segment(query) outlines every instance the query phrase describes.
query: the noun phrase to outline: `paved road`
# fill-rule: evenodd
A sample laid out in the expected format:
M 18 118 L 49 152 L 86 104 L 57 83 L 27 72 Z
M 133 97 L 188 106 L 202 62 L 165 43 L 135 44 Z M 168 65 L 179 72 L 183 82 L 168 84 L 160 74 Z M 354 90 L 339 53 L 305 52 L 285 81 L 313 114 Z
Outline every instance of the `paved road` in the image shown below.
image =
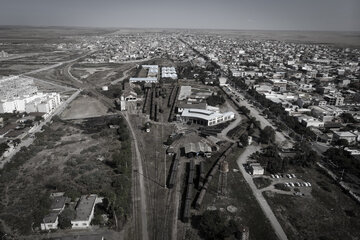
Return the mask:
M 42 127 L 46 124 L 51 121 L 52 117 L 56 115 L 61 114 L 72 101 L 78 96 L 81 91 L 82 90 L 78 90 L 72 95 L 56 109 L 55 110 L 48 118 L 44 120 L 37 126 L 31 131 L 31 134 L 36 134 L 36 133 L 41 131 Z M 2 169 L 3 168 L 5 163 L 11 161 L 12 157 L 23 147 L 28 147 L 32 144 L 35 139 L 35 138 L 28 137 L 28 138 L 22 140 L 16 147 L 6 158 L 2 158 L 0 164 L 0 169 Z
M 231 95 L 234 95 L 234 91 L 236 96 L 238 96 L 239 100 L 238 102 L 240 106 L 244 106 L 250 110 L 250 115 L 256 118 L 256 120 L 260 122 L 260 127 L 263 128 L 267 126 L 272 126 L 275 130 L 275 128 L 265 117 L 260 115 L 259 111 L 253 106 L 251 105 L 246 101 L 244 95 L 230 87 L 233 92 L 229 93 L 229 90 L 225 87 L 222 88 Z M 294 145 L 290 141 L 286 139 L 283 133 L 276 131 L 275 132 L 275 139 L 278 144 L 284 146 L 291 147 Z
M 268 218 L 276 234 L 280 240 L 286 240 L 288 239 L 282 227 L 278 221 L 272 210 L 268 204 L 266 200 L 262 194 L 262 191 L 258 189 L 257 188 L 254 183 L 252 178 L 246 171 L 243 165 L 244 164 L 245 164 L 250 155 L 255 152 L 260 150 L 261 148 L 260 146 L 250 145 L 245 150 L 242 154 L 238 157 L 237 162 L 238 165 L 242 174 L 250 187 L 255 197 L 267 218 Z
M 219 133 L 218 137 L 230 142 L 236 142 L 228 137 L 227 136 L 228 132 L 237 126 L 241 122 L 241 118 L 240 115 L 227 100 L 226 103 L 226 104 L 229 109 L 233 112 L 235 113 L 235 121 L 231 122 L 228 127 L 227 127 L 220 132 L 222 133 Z
M 139 183 L 140 203 L 140 216 L 133 216 L 136 217 L 141 217 L 141 234 L 142 238 L 141 239 L 145 240 L 149 239 L 148 229 L 147 218 L 147 212 L 146 195 L 145 191 L 144 174 L 141 156 L 137 142 L 138 142 L 137 137 L 129 120 L 128 114 L 126 112 L 123 114 L 128 124 L 131 133 L 134 140 L 134 143 L 136 155 L 136 165 L 138 173 L 137 175 L 139 179 Z M 136 199 L 133 200 L 136 201 Z

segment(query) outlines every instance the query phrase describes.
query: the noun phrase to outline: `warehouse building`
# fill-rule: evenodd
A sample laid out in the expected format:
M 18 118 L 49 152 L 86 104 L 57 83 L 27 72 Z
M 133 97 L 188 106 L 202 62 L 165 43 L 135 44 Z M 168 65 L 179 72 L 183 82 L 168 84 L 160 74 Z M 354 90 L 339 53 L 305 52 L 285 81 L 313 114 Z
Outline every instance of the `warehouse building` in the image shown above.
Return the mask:
M 226 122 L 231 120 L 235 118 L 235 114 L 232 112 L 228 112 L 222 113 L 201 109 L 192 109 L 184 108 L 180 116 L 181 121 L 185 122 L 189 122 L 197 124 L 199 124 L 207 126 L 211 126 Z

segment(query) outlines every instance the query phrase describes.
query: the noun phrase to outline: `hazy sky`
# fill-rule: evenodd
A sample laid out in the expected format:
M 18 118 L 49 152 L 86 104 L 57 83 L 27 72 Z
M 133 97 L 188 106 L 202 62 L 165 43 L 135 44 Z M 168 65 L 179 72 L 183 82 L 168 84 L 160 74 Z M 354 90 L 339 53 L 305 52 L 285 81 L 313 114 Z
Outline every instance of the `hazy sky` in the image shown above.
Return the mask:
M 0 0 L 0 25 L 28 25 L 61 26 L 120 27 L 126 27 L 177 28 L 204 28 L 227 29 L 292 30 L 327 30 L 360 31 L 360 0 L 221 0 L 166 0 L 43 0 Z

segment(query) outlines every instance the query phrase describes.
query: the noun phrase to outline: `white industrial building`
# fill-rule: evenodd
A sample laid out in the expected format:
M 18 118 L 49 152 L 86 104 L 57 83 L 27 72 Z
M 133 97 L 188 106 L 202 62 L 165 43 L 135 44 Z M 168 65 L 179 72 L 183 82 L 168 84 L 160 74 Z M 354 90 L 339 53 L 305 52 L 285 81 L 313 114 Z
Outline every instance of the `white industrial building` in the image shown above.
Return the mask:
M 211 126 L 219 124 L 225 122 L 229 121 L 235 118 L 235 114 L 232 112 L 227 112 L 223 113 L 215 112 L 203 109 L 193 109 L 184 108 L 180 116 L 181 120 L 185 122 L 190 122 L 207 126 Z
M 153 77 L 141 78 L 133 77 L 129 79 L 129 82 L 133 83 L 134 82 L 142 82 L 153 83 L 157 83 L 158 81 L 159 80 L 155 77 Z
M 168 78 L 177 79 L 178 77 L 176 72 L 175 67 L 162 67 L 162 78 Z

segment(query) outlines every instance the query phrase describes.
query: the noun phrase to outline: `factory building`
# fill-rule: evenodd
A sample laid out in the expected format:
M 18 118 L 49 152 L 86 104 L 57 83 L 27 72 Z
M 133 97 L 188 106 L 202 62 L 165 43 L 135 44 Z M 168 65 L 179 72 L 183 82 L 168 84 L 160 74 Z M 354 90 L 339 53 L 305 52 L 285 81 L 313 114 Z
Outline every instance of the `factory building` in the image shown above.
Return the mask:
M 229 121 L 235 118 L 235 114 L 232 112 L 228 112 L 222 113 L 201 109 L 192 109 L 184 108 L 180 116 L 181 121 L 204 125 L 207 126 L 211 126 L 219 124 L 225 122 Z

